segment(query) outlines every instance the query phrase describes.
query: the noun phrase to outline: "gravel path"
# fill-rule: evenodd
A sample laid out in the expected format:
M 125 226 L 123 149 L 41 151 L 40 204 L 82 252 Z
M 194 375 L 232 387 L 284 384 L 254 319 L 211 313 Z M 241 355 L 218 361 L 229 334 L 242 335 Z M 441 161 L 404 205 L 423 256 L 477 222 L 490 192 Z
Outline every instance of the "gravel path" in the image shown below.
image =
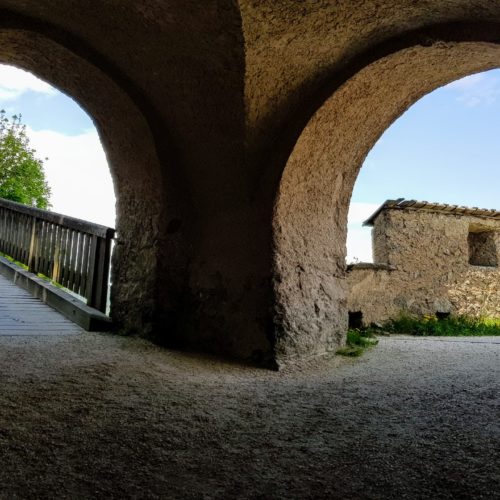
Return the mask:
M 0 499 L 25 498 L 259 498 L 263 499 L 294 498 L 395 498 L 500 498 L 500 338 L 446 339 L 382 338 L 379 345 L 359 360 L 333 358 L 277 373 L 194 355 L 165 351 L 141 340 L 86 333 L 67 337 L 0 337 Z

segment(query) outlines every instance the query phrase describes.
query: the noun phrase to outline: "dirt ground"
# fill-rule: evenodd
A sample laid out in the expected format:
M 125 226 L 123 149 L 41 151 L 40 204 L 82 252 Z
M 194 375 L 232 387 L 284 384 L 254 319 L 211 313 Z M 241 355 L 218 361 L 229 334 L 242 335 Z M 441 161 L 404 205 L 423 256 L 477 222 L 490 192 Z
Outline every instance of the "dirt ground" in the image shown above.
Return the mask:
M 395 498 L 500 498 L 500 338 L 425 340 L 400 337 L 382 338 L 380 344 L 358 360 L 335 358 L 311 361 L 307 366 L 273 372 L 199 356 L 163 350 L 141 340 L 89 333 L 66 337 L 0 337 L 0 499 L 27 498 L 259 498 L 263 499 L 294 498 Z

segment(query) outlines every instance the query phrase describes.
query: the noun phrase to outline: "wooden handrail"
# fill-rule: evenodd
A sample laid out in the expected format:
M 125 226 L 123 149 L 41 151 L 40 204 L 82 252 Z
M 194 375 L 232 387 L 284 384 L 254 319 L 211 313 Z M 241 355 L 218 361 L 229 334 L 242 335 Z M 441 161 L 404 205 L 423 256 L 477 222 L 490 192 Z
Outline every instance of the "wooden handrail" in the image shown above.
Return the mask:
M 1 207 L 34 217 L 55 224 L 79 231 L 105 238 L 113 238 L 115 234 L 115 229 L 80 219 L 50 211 L 41 209 L 0 198 L 0 207 Z
M 111 246 L 115 233 L 115 229 L 79 219 L 21 204 L 0 198 L 0 251 L 27 266 L 29 271 L 49 277 L 53 281 L 86 299 L 88 305 L 106 313 L 111 250 Z

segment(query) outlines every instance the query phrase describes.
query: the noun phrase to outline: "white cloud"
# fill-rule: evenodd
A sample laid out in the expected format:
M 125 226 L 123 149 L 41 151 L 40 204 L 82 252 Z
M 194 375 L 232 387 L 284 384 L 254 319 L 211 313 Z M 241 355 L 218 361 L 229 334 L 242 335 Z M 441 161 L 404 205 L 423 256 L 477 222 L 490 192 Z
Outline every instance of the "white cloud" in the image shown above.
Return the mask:
M 52 86 L 28 72 L 14 67 L 0 64 L 0 101 L 6 101 L 15 99 L 19 97 L 23 94 L 29 91 L 50 95 L 54 95 L 58 92 Z
M 353 202 L 350 206 L 348 217 L 347 252 L 347 263 L 358 261 L 363 262 L 372 262 L 372 250 L 371 227 L 362 227 L 362 223 L 366 220 L 379 208 L 380 204 Z
M 45 164 L 46 177 L 52 190 L 51 202 L 53 211 L 105 225 L 115 227 L 115 198 L 112 181 L 106 158 L 96 131 L 90 130 L 82 134 L 74 136 L 68 136 L 51 130 L 34 131 L 28 128 L 28 133 L 31 145 L 36 151 L 39 158 L 49 157 Z
M 446 88 L 458 93 L 457 100 L 468 107 L 475 107 L 482 104 L 490 105 L 496 103 L 500 96 L 500 79 L 486 72 L 470 75 L 447 85 Z
M 350 206 L 348 216 L 348 224 L 361 224 L 366 220 L 379 208 L 380 204 L 353 202 Z
M 348 229 L 347 242 L 347 263 L 358 262 L 373 262 L 372 251 L 371 228 L 357 228 L 349 227 Z

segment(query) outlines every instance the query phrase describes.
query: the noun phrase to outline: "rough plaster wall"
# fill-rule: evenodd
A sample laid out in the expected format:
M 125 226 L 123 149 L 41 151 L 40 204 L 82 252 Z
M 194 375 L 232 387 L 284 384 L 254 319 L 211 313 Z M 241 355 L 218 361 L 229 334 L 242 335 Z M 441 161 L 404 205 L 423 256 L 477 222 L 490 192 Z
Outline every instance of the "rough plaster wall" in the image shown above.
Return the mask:
M 247 141 L 253 160 L 262 162 L 263 170 L 269 160 L 279 162 L 288 152 L 312 115 L 337 88 L 359 71 L 373 62 L 399 50 L 414 45 L 429 45 L 439 40 L 448 41 L 468 40 L 471 34 L 473 40 L 486 40 L 488 28 L 484 26 L 471 29 L 472 24 L 500 22 L 500 4 L 487 0 L 420 0 L 363 0 L 355 2 L 351 0 L 303 0 L 299 2 L 292 0 L 240 0 L 246 49 L 246 80 L 245 91 L 247 130 Z
M 122 249 L 116 262 L 115 310 L 134 331 L 155 331 L 160 339 L 195 348 L 263 360 L 317 354 L 342 343 L 346 324 L 346 289 L 343 271 L 346 213 L 352 186 L 364 156 L 384 129 L 417 98 L 451 79 L 498 65 L 496 21 L 500 21 L 500 3 L 483 0 L 423 1 L 365 0 L 354 5 L 351 1 L 237 0 L 191 0 L 102 0 L 0 0 L 0 25 L 42 35 L 97 70 L 129 104 L 114 113 L 112 94 L 92 71 L 73 71 L 73 62 L 46 48 L 29 52 L 26 40 L 11 48 L 25 65 L 55 83 L 64 66 L 68 81 L 59 85 L 83 103 L 95 118 L 115 172 Z M 488 44 L 456 44 L 465 40 L 492 42 Z M 133 134 L 126 135 L 131 123 L 138 124 Z
M 386 210 L 383 217 L 377 218 L 376 223 L 384 226 L 383 230 L 386 234 L 387 260 L 386 264 L 393 265 L 404 271 L 434 269 L 441 273 L 446 273 L 456 267 L 467 268 L 469 264 L 469 250 L 468 237 L 470 227 L 480 224 L 486 230 L 496 231 L 500 227 L 500 223 L 493 219 L 483 219 L 471 216 L 448 215 L 415 210 Z
M 146 117 L 155 139 L 163 169 L 180 182 L 188 183 L 191 194 L 196 197 L 199 214 L 220 209 L 229 196 L 234 203 L 241 201 L 240 178 L 245 172 L 241 163 L 244 120 L 243 90 L 244 74 L 244 56 L 240 14 L 234 2 L 226 0 L 206 0 L 201 8 L 198 0 L 152 0 L 148 1 L 114 0 L 93 1 L 89 0 L 0 0 L 0 23 L 8 27 L 25 26 L 54 40 L 97 66 L 126 91 Z M 213 197 L 214 190 L 218 191 L 219 197 Z
M 127 329 L 155 336 L 159 341 L 245 356 L 256 350 L 270 350 L 265 334 L 268 293 L 261 293 L 262 278 L 252 271 L 253 262 L 261 259 L 262 251 L 254 251 L 260 240 L 250 235 L 260 223 L 249 205 L 250 184 L 247 180 L 250 171 L 243 163 L 244 125 L 244 52 L 240 13 L 236 2 L 225 0 L 208 0 L 200 9 L 200 2 L 193 0 L 150 1 L 107 0 L 100 2 L 73 0 L 28 0 L 22 1 L 0 0 L 0 25 L 41 34 L 100 70 L 140 111 L 152 144 L 144 152 L 142 173 L 134 178 L 120 165 L 136 160 L 125 157 L 130 150 L 111 129 L 104 146 L 128 185 L 118 192 L 119 225 L 123 250 L 116 260 L 114 313 L 119 316 L 127 311 Z M 65 70 L 74 81 L 66 90 L 77 99 L 86 86 L 105 102 L 106 95 L 92 79 L 72 72 L 72 64 L 67 64 Z M 125 261 L 137 246 L 142 254 L 149 251 L 155 256 L 137 260 L 134 271 Z M 47 79 L 52 82 L 50 51 L 42 59 Z M 123 128 L 132 125 L 137 116 L 132 113 L 118 117 Z M 157 177 L 150 182 L 147 165 L 150 160 L 156 162 Z M 117 297 L 126 288 L 127 306 L 119 306 Z M 16 48 L 21 57 L 34 59 L 20 43 Z M 112 114 L 96 121 L 102 126 L 114 118 Z M 154 305 L 139 292 L 146 287 Z M 154 218 L 143 218 L 144 210 L 154 212 Z M 125 209 L 132 213 L 125 228 Z M 134 277 L 143 274 L 142 286 Z M 155 201 L 155 193 L 160 191 L 161 199 Z M 245 218 L 251 220 L 245 230 Z
M 372 228 L 372 246 L 373 262 L 381 263 L 385 263 L 389 262 L 388 241 L 388 236 L 386 230 L 387 222 L 386 213 L 382 212 L 376 219 Z
M 362 310 L 366 324 L 384 321 L 404 311 L 419 315 L 434 314 L 439 311 L 460 314 L 498 316 L 500 309 L 500 269 L 471 266 L 469 262 L 469 251 L 468 236 L 470 227 L 480 225 L 485 229 L 499 231 L 500 221 L 406 210 L 385 210 L 375 221 L 375 227 L 385 243 L 387 261 L 377 263 L 393 265 L 397 270 L 387 272 L 354 268 L 348 275 L 349 291 L 348 310 Z
M 380 270 L 370 269 L 359 269 L 354 267 L 347 273 L 348 297 L 347 311 L 361 311 L 363 315 L 363 325 L 369 325 L 372 323 L 383 322 L 398 312 L 394 306 L 394 275 L 397 271 Z
M 439 86 L 466 74 L 498 65 L 500 58 L 498 48 L 490 44 L 446 44 L 438 43 L 430 47 L 414 47 L 378 61 L 361 71 L 338 90 L 317 112 L 302 133 L 289 159 L 282 178 L 276 204 L 274 223 L 275 275 L 275 294 L 276 298 L 275 321 L 277 333 L 276 348 L 278 358 L 316 354 L 337 348 L 343 342 L 347 321 L 347 286 L 345 280 L 345 237 L 348 204 L 358 170 L 367 153 L 386 128 L 419 97 Z

